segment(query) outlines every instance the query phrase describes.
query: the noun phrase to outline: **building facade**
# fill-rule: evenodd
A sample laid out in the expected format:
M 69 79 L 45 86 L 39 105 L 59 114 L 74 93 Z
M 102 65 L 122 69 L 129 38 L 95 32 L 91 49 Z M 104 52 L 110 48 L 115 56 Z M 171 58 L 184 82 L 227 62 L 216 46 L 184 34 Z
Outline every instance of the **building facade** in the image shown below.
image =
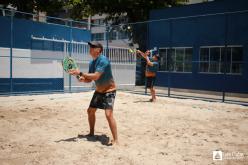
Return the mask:
M 239 0 L 235 1 L 229 0 L 220 0 L 218 1 L 189 5 L 178 7 L 151 11 L 150 15 L 149 30 L 149 47 L 158 47 L 161 58 L 160 63 L 160 69 L 157 78 L 157 85 L 167 87 L 189 89 L 216 91 L 221 92 L 248 93 L 248 6 L 248 1 L 244 0 Z
M 104 45 L 106 45 L 107 39 L 108 41 L 109 46 L 116 47 L 128 48 L 131 41 L 129 40 L 127 31 L 122 28 L 123 25 L 109 26 L 111 27 L 108 29 L 107 30 L 107 25 L 111 25 L 112 21 L 111 20 L 106 22 L 105 20 L 107 16 L 106 14 L 101 14 L 103 15 L 96 15 L 89 17 L 90 26 L 91 34 L 91 38 L 93 41 L 97 41 L 103 44 Z M 123 18 L 123 20 L 119 21 L 123 24 L 124 24 L 128 22 L 126 18 Z

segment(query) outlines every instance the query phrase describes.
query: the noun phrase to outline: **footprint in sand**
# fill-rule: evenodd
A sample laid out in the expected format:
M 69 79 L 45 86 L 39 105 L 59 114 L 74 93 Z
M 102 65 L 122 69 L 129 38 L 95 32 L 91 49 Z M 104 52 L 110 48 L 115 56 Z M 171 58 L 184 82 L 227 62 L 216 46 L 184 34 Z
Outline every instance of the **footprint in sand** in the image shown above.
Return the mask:
M 197 133 L 193 133 L 192 137 L 193 136 L 199 135 Z
M 168 153 L 164 152 L 159 152 L 158 154 L 164 155 L 168 155 Z
M 64 122 L 68 122 L 67 121 L 66 119 L 60 119 L 62 118 L 58 119 L 59 120 Z
M 45 109 L 42 107 L 37 107 L 36 109 L 41 110 Z
M 165 132 L 166 133 L 162 133 L 166 136 L 169 134 Z

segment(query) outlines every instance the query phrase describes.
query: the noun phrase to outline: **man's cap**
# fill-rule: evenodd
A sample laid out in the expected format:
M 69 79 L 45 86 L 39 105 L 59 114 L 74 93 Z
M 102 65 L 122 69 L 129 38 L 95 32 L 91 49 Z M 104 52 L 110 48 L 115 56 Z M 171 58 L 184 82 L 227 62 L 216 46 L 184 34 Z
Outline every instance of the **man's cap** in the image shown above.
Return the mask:
M 157 51 L 153 49 L 151 50 L 150 51 L 150 52 L 152 56 L 158 54 L 158 51 Z
M 160 57 L 158 53 L 157 54 L 153 54 L 152 56 L 156 56 L 159 61 L 160 59 Z
M 88 42 L 88 45 L 92 48 L 101 48 L 102 51 L 103 49 L 103 47 L 101 43 L 97 42 Z

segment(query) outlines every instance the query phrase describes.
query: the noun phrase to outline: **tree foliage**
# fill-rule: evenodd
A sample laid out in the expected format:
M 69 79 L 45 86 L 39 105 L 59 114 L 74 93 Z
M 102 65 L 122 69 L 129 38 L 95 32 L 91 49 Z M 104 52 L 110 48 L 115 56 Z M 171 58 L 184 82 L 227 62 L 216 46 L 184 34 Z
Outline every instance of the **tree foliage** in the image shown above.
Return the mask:
M 149 19 L 149 14 L 150 10 L 162 8 L 179 5 L 183 0 L 2 0 L 2 4 L 6 6 L 10 4 L 18 10 L 21 11 L 33 13 L 35 11 L 45 11 L 50 16 L 56 16 L 56 14 L 63 9 L 69 11 L 70 18 L 77 20 L 81 20 L 91 15 L 100 14 L 107 14 L 106 22 L 111 19 L 111 25 L 123 24 L 123 20 L 127 20 L 126 24 L 129 22 L 136 22 L 145 21 Z M 138 43 L 141 48 L 145 48 L 147 41 L 147 32 L 148 28 L 147 24 L 132 24 L 132 28 L 128 29 L 126 27 L 128 26 L 122 26 L 121 30 L 126 31 L 131 34 L 129 36 L 134 43 Z
M 149 17 L 149 11 L 152 9 L 157 9 L 162 8 L 179 5 L 183 0 L 69 0 L 67 4 L 71 5 L 73 11 L 71 17 L 76 18 L 84 16 L 88 16 L 94 14 L 101 14 L 105 13 L 109 14 L 110 17 L 115 17 L 122 16 L 124 12 L 125 14 L 126 12 L 128 19 L 129 17 L 130 22 L 143 21 L 148 19 Z
M 6 7 L 9 5 L 10 5 L 15 8 L 19 11 L 25 12 L 32 13 L 35 11 L 43 11 L 47 12 L 48 15 L 53 15 L 60 11 L 65 6 L 66 2 L 62 0 L 2 0 L 2 4 Z
M 66 5 L 69 6 L 71 13 L 71 17 L 74 19 L 80 19 L 87 16 L 97 14 L 107 14 L 106 22 L 111 19 L 111 25 L 117 25 L 123 23 L 123 18 L 127 18 L 128 22 L 136 22 L 145 21 L 149 19 L 149 14 L 150 10 L 155 9 L 164 8 L 172 6 L 180 5 L 181 0 L 69 0 Z M 132 28 L 129 29 L 128 33 L 132 33 L 129 35 L 134 43 L 138 43 L 141 48 L 145 48 L 147 44 L 147 24 L 135 24 L 137 25 L 131 24 Z

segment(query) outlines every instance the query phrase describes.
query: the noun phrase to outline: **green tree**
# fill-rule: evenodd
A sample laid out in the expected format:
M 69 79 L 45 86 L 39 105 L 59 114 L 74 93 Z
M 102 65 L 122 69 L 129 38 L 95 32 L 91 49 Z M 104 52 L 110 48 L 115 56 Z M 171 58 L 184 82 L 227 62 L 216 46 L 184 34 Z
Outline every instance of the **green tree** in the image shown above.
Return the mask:
M 67 4 L 71 5 L 72 11 L 73 11 L 71 16 L 74 18 L 81 18 L 84 16 L 88 16 L 94 14 L 100 14 L 105 13 L 109 14 L 110 17 L 118 17 L 123 15 L 123 13 L 126 13 L 128 18 L 129 18 L 130 22 L 134 22 L 147 20 L 149 17 L 149 11 L 152 9 L 166 8 L 166 7 L 179 5 L 180 3 L 186 1 L 184 0 L 69 0 Z M 86 11 L 84 12 L 79 12 L 81 11 Z M 73 14 L 76 13 L 78 14 Z
M 70 0 L 67 2 L 67 6 L 70 11 L 70 14 L 73 19 L 80 20 L 90 15 L 99 14 L 104 14 L 102 13 L 109 14 L 105 21 L 111 20 L 111 25 L 126 24 L 126 26 L 121 25 L 120 27 L 116 26 L 111 26 L 119 30 L 125 31 L 130 34 L 129 36 L 134 43 L 138 43 L 140 48 L 146 49 L 147 41 L 147 32 L 148 28 L 147 23 L 129 24 L 130 22 L 134 22 L 147 21 L 149 18 L 149 14 L 150 10 L 155 9 L 164 8 L 179 5 L 186 0 Z M 128 22 L 123 22 L 123 20 L 128 20 Z M 128 19 L 122 19 L 126 17 Z M 127 27 L 132 27 L 128 29 Z
M 62 10 L 65 4 L 65 1 L 61 0 L 2 0 L 1 5 L 2 3 L 4 7 L 8 7 L 6 6 L 10 5 L 14 7 L 19 11 L 25 12 L 32 13 L 35 11 L 43 11 L 47 12 L 48 15 L 53 15 Z

